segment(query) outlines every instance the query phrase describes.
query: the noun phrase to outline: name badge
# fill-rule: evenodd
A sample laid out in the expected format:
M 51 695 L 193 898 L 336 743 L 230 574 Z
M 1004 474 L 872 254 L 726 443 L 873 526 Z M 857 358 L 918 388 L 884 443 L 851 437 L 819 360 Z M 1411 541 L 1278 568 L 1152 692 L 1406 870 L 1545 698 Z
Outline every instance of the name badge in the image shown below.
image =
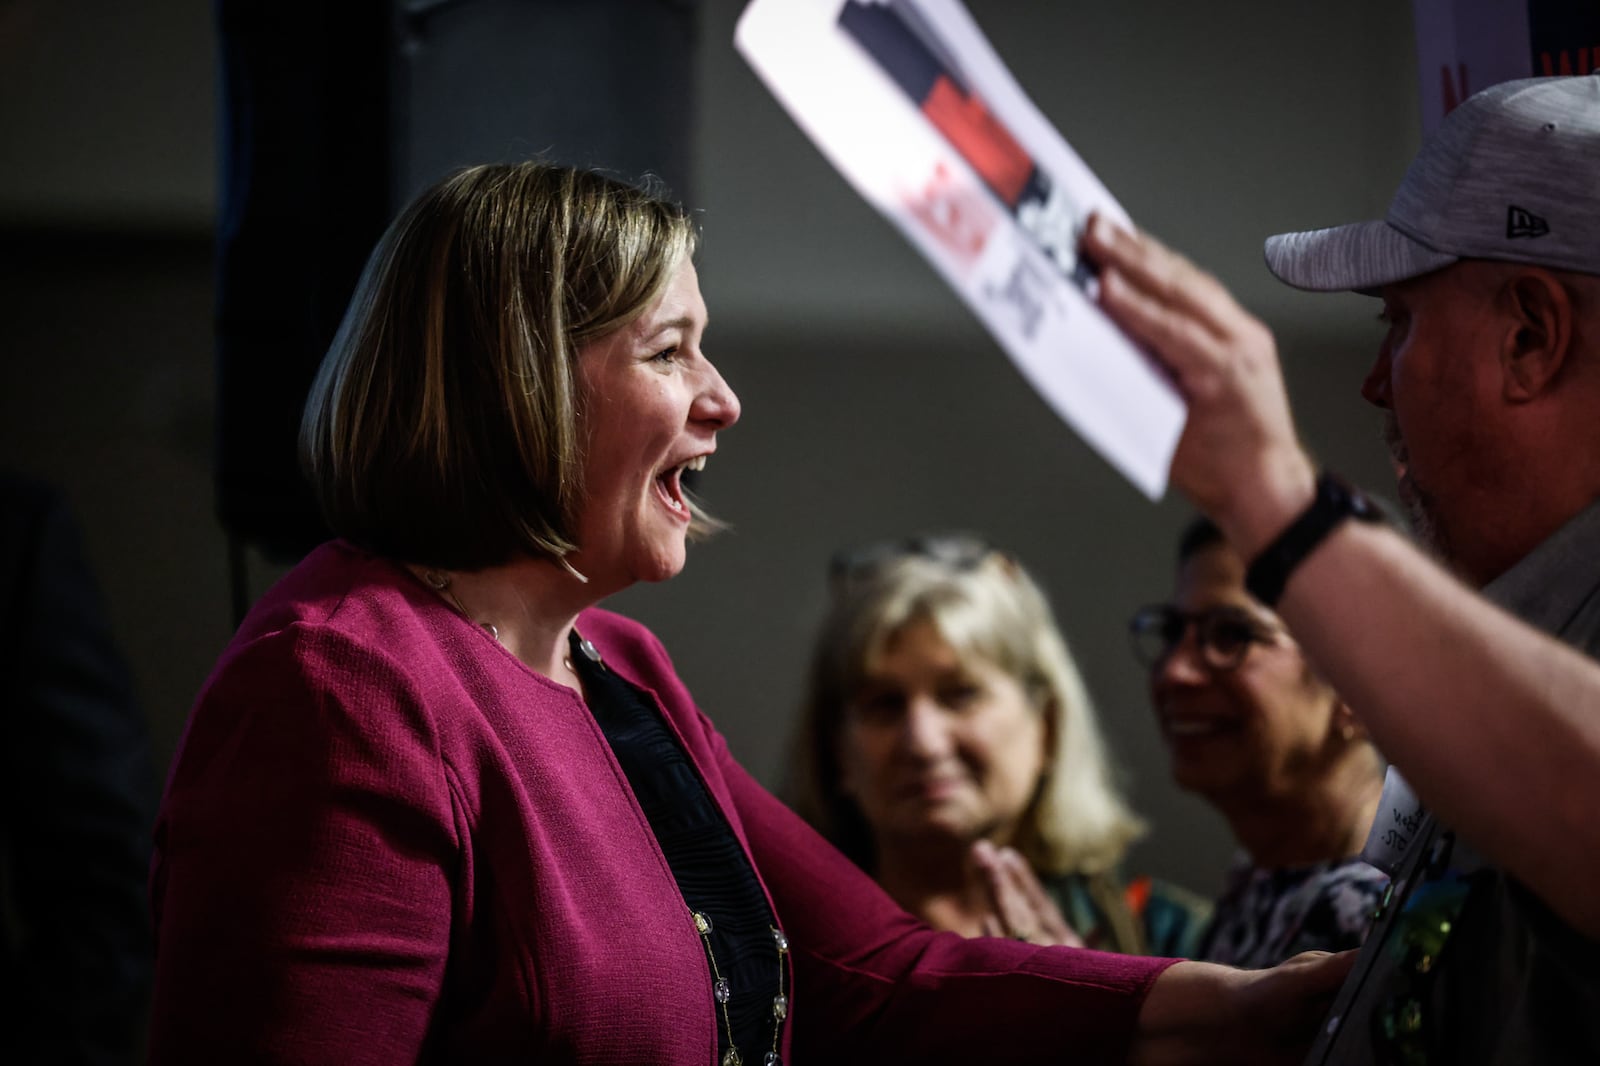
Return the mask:
M 1420 836 L 1425 817 L 1425 809 L 1397 769 L 1391 765 L 1387 770 L 1379 808 L 1361 854 L 1363 860 L 1395 877 L 1408 851 Z

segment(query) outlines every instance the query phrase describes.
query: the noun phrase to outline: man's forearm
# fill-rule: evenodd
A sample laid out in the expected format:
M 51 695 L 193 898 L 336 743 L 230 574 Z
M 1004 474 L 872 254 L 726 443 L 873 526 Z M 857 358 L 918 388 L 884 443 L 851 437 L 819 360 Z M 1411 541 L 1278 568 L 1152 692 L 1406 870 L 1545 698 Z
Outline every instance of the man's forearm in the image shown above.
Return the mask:
M 1600 937 L 1600 820 L 1593 815 L 1600 807 L 1600 665 L 1516 619 L 1474 593 L 1392 532 L 1347 521 L 1292 574 L 1279 609 L 1320 669 L 1362 718 L 1378 743 L 1431 808 L 1585 935 Z

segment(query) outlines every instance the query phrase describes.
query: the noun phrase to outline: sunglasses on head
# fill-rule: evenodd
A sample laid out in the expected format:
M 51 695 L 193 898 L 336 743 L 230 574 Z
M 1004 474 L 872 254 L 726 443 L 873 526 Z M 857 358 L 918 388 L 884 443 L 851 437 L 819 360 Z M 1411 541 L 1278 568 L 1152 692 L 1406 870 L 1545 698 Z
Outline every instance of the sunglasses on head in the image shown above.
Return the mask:
M 1133 653 L 1143 667 L 1153 670 L 1168 658 L 1193 628 L 1203 661 L 1213 670 L 1224 671 L 1238 668 L 1254 644 L 1271 644 L 1282 630 L 1263 621 L 1241 607 L 1221 606 L 1191 613 L 1168 603 L 1142 607 L 1130 619 L 1128 628 Z
M 992 556 L 998 554 L 986 541 L 974 535 L 958 534 L 919 535 L 900 539 L 880 541 L 837 552 L 829 563 L 829 581 L 837 591 L 870 577 L 896 561 L 909 557 L 924 558 L 959 571 L 975 569 Z

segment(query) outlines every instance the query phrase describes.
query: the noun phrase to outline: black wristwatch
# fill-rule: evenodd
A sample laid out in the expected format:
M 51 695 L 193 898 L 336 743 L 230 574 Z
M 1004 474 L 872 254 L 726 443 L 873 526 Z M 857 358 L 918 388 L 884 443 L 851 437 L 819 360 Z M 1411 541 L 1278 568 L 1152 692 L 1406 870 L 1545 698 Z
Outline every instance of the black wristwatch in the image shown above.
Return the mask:
M 1245 581 L 1246 588 L 1257 601 L 1269 608 L 1275 607 L 1292 572 L 1347 517 L 1368 522 L 1383 522 L 1385 516 L 1364 494 L 1326 470 L 1317 478 L 1315 496 L 1307 508 L 1288 525 L 1249 565 Z

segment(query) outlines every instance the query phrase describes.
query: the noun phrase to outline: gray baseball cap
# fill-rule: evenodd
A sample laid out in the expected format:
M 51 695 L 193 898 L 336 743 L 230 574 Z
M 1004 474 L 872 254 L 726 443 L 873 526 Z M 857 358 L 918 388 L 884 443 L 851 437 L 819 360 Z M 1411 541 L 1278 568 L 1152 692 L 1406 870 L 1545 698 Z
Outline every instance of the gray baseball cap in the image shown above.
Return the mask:
M 1502 83 L 1477 93 L 1456 107 L 1423 145 L 1407 171 L 1383 220 L 1269 237 L 1265 245 L 1266 264 L 1277 277 L 1294 287 L 1315 291 L 1366 291 L 1425 274 L 1464 258 L 1503 260 L 1600 275 L 1600 73 L 1596 76 L 1532 78 Z

